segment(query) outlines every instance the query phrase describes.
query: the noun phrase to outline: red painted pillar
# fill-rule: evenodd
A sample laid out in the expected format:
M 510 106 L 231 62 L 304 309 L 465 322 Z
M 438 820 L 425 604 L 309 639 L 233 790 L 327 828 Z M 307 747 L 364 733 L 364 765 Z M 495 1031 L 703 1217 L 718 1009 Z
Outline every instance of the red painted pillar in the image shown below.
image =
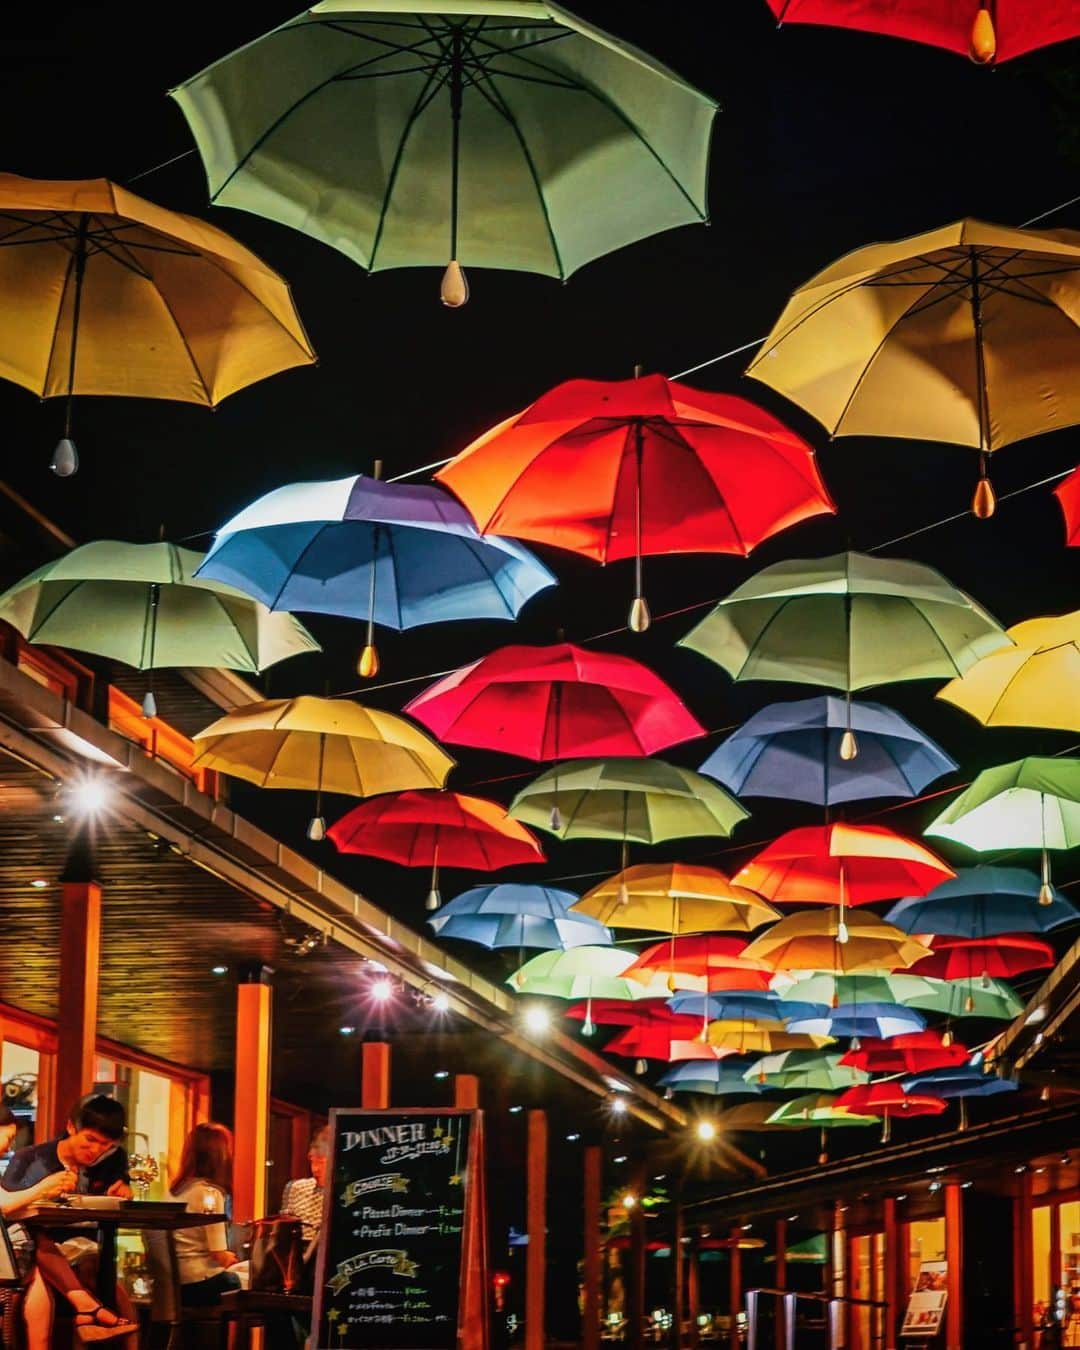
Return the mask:
M 944 1188 L 945 1210 L 945 1236 L 947 1269 L 946 1334 L 946 1350 L 963 1350 L 963 1246 L 962 1193 L 959 1181 L 946 1181 Z
M 775 1228 L 775 1284 L 777 1289 L 786 1290 L 787 1285 L 786 1274 L 787 1246 L 787 1219 L 776 1219 Z M 785 1350 L 786 1342 L 786 1305 L 784 1299 L 776 1300 L 775 1329 L 776 1350 Z
M 600 1350 L 600 1332 L 602 1267 L 601 1230 L 602 1180 L 602 1148 L 598 1145 L 586 1145 L 583 1151 L 583 1248 L 584 1284 L 582 1340 L 583 1350 Z
M 101 892 L 96 880 L 63 880 L 61 895 L 61 914 L 56 1079 L 53 1097 L 52 1136 L 63 1135 L 72 1107 L 93 1087 L 99 976 L 101 911 Z
M 742 1305 L 742 1288 L 741 1251 L 739 1244 L 742 1234 L 741 1226 L 735 1224 L 729 1231 L 729 1267 L 730 1279 L 729 1294 L 730 1316 L 729 1345 L 731 1350 L 740 1350 L 740 1337 L 738 1321 L 738 1315 Z
M 896 1214 L 896 1201 L 894 1197 L 886 1197 L 883 1201 L 883 1222 L 884 1234 L 883 1273 L 884 1279 L 883 1300 L 886 1306 L 884 1310 L 884 1350 L 896 1350 L 898 1318 L 898 1276 L 899 1272 L 898 1229 Z
M 269 1116 L 272 991 L 270 982 L 273 971 L 267 966 L 257 966 L 241 973 L 237 994 L 235 1070 L 233 1208 L 233 1221 L 240 1223 L 264 1216 L 266 1211 Z
M 456 1074 L 454 1080 L 454 1104 L 456 1108 L 470 1110 L 479 1109 L 479 1080 L 477 1076 L 472 1074 Z
M 528 1241 L 526 1269 L 525 1350 L 544 1350 L 546 1321 L 545 1312 L 546 1286 L 546 1197 L 548 1133 L 546 1112 L 534 1109 L 528 1112 L 527 1139 L 527 1185 L 526 1208 Z
M 387 1109 L 390 1105 L 391 1045 L 385 1042 L 364 1042 L 362 1046 L 361 1107 L 368 1109 Z

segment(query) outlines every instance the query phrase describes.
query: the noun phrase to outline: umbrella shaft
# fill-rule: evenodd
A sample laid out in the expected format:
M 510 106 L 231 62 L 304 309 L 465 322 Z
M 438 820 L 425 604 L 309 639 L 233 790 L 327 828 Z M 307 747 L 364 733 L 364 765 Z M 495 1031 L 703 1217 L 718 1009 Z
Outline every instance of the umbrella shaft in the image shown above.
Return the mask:
M 460 129 L 463 95 L 462 60 L 462 37 L 460 27 L 455 27 L 453 32 L 450 59 L 451 148 L 451 199 L 450 254 L 452 261 L 458 258 L 458 224 Z
M 73 302 L 72 327 L 69 354 L 68 385 L 65 412 L 65 436 L 70 436 L 71 424 L 72 400 L 74 389 L 78 335 L 83 285 L 87 253 L 87 235 L 90 217 L 84 213 L 80 217 L 75 243 L 74 265 L 75 289 Z

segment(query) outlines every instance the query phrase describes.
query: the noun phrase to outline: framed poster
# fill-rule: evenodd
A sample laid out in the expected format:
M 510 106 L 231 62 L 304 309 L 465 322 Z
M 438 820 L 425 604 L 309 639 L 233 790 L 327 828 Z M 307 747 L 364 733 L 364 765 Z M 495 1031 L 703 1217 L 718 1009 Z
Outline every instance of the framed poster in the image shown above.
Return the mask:
M 947 1297 L 947 1263 L 943 1261 L 925 1261 L 920 1264 L 916 1285 L 909 1298 L 900 1333 L 902 1339 L 931 1338 L 937 1335 L 942 1325 Z
M 477 1310 L 467 1308 L 476 1291 L 476 1280 L 469 1279 L 465 1253 L 474 1249 L 474 1234 L 483 1222 L 476 1205 L 479 1194 L 480 1112 L 437 1108 L 370 1110 L 332 1109 L 324 1218 L 317 1265 L 313 1312 L 313 1350 L 341 1350 L 376 1346 L 383 1350 L 455 1350 L 463 1323 L 476 1321 Z

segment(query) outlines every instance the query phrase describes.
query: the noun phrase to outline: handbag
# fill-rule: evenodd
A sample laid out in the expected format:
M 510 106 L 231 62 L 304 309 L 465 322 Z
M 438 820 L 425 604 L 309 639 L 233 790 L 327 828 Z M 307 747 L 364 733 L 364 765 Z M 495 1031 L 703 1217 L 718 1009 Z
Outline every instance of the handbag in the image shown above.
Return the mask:
M 255 1220 L 252 1225 L 250 1256 L 250 1289 L 265 1292 L 298 1294 L 304 1275 L 302 1221 L 293 1215 L 279 1214 Z

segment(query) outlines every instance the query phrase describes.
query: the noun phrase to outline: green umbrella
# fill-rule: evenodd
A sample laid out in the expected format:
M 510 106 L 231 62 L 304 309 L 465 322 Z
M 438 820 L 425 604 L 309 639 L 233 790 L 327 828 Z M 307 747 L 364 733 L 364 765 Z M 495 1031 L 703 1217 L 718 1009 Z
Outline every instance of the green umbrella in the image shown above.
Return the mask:
M 796 1050 L 762 1056 L 742 1074 L 746 1081 L 756 1081 L 773 1088 L 824 1091 L 839 1090 L 869 1082 L 870 1075 L 864 1071 L 841 1063 L 841 1055 L 802 1050 Z
M 1032 756 L 985 770 L 923 832 L 928 835 L 950 839 L 979 852 L 1017 848 L 1041 849 L 1042 881 L 1038 903 L 1049 906 L 1054 901 L 1048 857 L 1048 850 L 1065 850 L 1080 846 L 1080 758 Z
M 650 983 L 620 978 L 622 972 L 634 962 L 636 953 L 629 950 L 606 947 L 581 946 L 576 948 L 543 952 L 525 963 L 507 979 L 506 983 L 520 994 L 542 995 L 564 999 L 602 999 L 633 1000 L 670 996 L 664 979 Z
M 14 626 L 28 641 L 87 651 L 144 670 L 173 666 L 226 668 L 254 672 L 301 653 L 321 650 L 309 633 L 288 613 L 276 612 L 225 584 L 193 577 L 205 555 L 164 542 L 141 544 L 99 540 L 77 548 L 53 562 L 45 564 L 0 595 L 0 617 Z M 156 715 L 152 691 L 144 698 L 144 715 Z
M 915 993 L 902 1000 L 908 1007 L 941 1013 L 951 1018 L 971 1016 L 1005 1020 L 1012 1020 L 1023 1010 L 1024 1004 L 1006 982 L 990 977 L 949 981 L 924 976 L 922 982 L 932 987 L 927 992 Z
M 220 60 L 172 91 L 193 133 L 206 169 L 211 201 L 269 217 L 328 243 L 368 269 L 451 263 L 443 282 L 444 303 L 463 304 L 468 292 L 459 264 L 538 272 L 563 279 L 592 259 L 664 229 L 705 220 L 709 139 L 717 104 L 650 57 L 551 3 L 529 0 L 326 0 Z
M 769 1123 L 796 1127 L 812 1125 L 826 1127 L 870 1125 L 880 1123 L 880 1117 L 856 1114 L 836 1105 L 836 1097 L 827 1093 L 811 1093 L 786 1102 L 773 1111 L 769 1118 Z
M 717 783 L 693 771 L 654 759 L 628 757 L 570 761 L 550 768 L 517 794 L 509 809 L 511 816 L 564 838 L 602 838 L 651 844 L 678 837 L 727 835 L 749 813 Z
M 777 990 L 780 999 L 821 1005 L 832 1007 L 874 1003 L 886 1003 L 916 1006 L 913 1000 L 916 995 L 928 996 L 932 993 L 935 982 L 929 978 L 902 974 L 860 974 L 848 975 L 825 972 L 810 972 Z
M 785 1262 L 790 1263 L 826 1265 L 828 1260 L 827 1249 L 827 1238 L 825 1234 L 816 1234 L 786 1247 Z M 766 1263 L 776 1262 L 777 1258 L 773 1253 L 763 1258 Z
M 848 692 L 895 681 L 960 675 L 984 655 L 1011 645 L 1011 639 L 986 611 L 932 568 L 916 562 L 849 552 L 818 559 L 783 561 L 761 570 L 722 601 L 678 643 L 696 650 L 725 669 L 735 680 L 766 679 L 828 686 Z

